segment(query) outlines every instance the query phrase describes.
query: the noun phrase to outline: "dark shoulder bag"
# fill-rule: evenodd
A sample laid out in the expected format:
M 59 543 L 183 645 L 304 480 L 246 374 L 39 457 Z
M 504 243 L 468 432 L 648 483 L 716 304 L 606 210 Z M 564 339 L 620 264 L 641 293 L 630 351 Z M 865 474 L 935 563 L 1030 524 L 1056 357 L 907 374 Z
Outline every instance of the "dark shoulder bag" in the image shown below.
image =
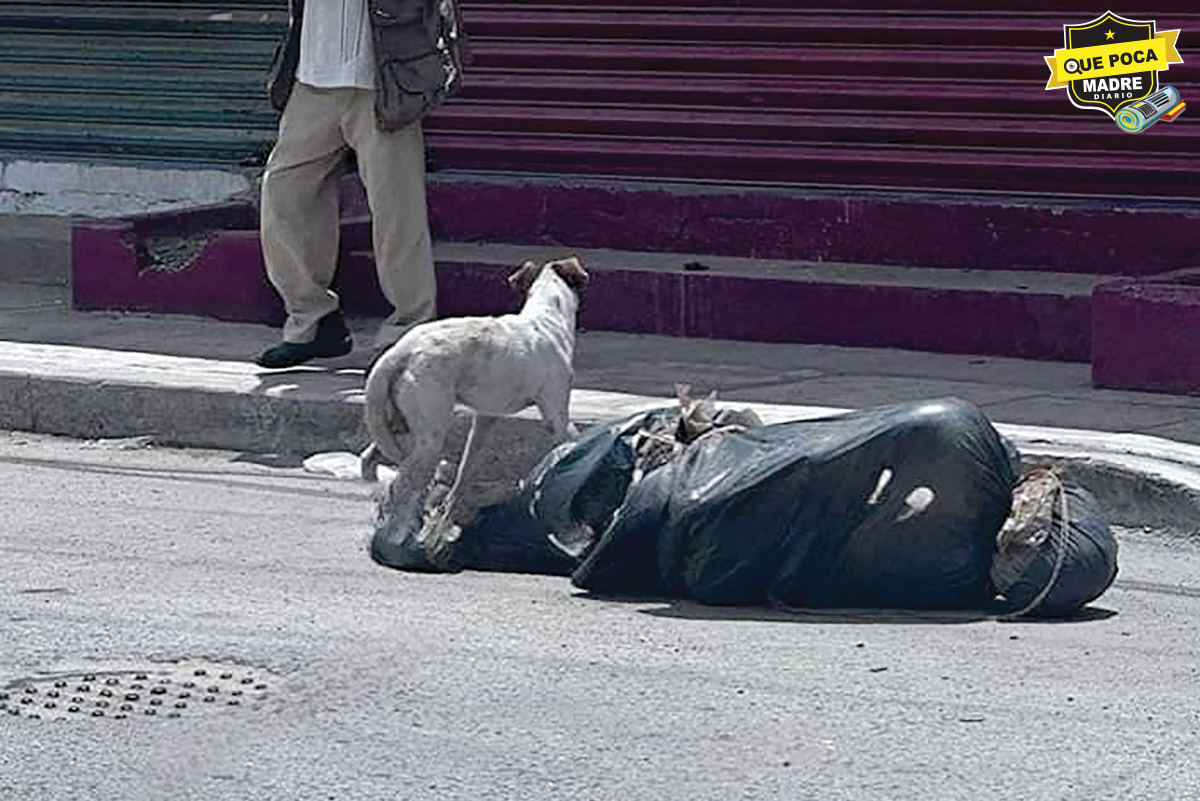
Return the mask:
M 462 85 L 465 47 L 458 0 L 368 0 L 377 68 L 375 104 L 376 118 L 381 129 L 390 131 L 399 129 L 423 117 L 459 90 Z

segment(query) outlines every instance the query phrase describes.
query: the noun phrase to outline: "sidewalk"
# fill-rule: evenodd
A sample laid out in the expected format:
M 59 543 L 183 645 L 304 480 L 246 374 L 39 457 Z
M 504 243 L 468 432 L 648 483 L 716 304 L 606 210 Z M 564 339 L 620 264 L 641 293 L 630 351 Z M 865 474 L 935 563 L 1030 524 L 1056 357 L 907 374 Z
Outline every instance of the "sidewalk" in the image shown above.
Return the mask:
M 716 388 L 722 401 L 753 403 L 768 422 L 814 416 L 827 412 L 954 395 L 978 405 L 1026 454 L 1070 461 L 1104 499 L 1115 519 L 1193 533 L 1200 524 L 1200 398 L 1092 389 L 1089 365 L 828 346 L 766 344 L 583 331 L 578 340 L 572 414 L 581 423 L 613 418 L 647 406 L 669 403 L 674 382 L 689 382 L 701 393 Z M 361 446 L 361 389 L 374 319 L 351 320 L 362 348 L 347 356 L 286 371 L 263 371 L 251 363 L 258 351 L 275 342 L 279 331 L 264 326 L 215 322 L 199 318 L 70 311 L 68 288 L 16 279 L 0 282 L 0 427 L 91 437 L 149 436 L 159 443 L 277 453 L 280 459 L 326 450 L 354 450 Z M 547 446 L 532 413 L 514 426 L 484 480 L 507 481 L 521 465 L 532 463 Z
M 1200 445 L 1200 397 L 1092 389 L 1088 364 L 813 345 L 751 343 L 581 331 L 576 356 L 576 388 L 668 397 L 675 381 L 690 382 L 701 390 L 717 389 L 722 400 L 852 408 L 955 395 L 982 407 L 995 422 L 1146 434 Z M 217 322 L 194 317 L 71 312 L 67 287 L 0 280 L 0 341 L 62 345 L 237 362 L 252 361 L 259 351 L 275 342 L 279 331 L 265 326 Z M 359 351 L 344 359 L 314 363 L 322 369 L 354 369 L 366 365 L 367 353 Z M 350 322 L 364 348 L 369 343 L 375 320 L 357 319 Z

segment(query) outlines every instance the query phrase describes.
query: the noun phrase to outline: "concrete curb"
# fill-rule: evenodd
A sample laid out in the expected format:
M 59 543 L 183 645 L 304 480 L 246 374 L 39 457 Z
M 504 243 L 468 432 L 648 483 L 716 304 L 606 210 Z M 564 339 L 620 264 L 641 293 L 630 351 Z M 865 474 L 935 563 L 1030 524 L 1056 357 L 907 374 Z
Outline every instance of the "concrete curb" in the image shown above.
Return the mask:
M 259 453 L 345 449 L 354 446 L 362 412 L 353 397 L 362 377 L 314 370 L 263 374 L 252 364 L 53 345 L 5 343 L 0 348 L 0 427 L 92 439 L 146 436 L 163 445 L 227 449 Z
M 286 371 L 264 371 L 252 364 L 64 346 L 0 342 L 0 428 L 90 439 L 144 437 L 159 445 L 225 449 L 297 459 L 311 453 L 361 450 L 367 440 L 361 419 L 363 369 L 332 370 L 307 367 Z M 1200 447 L 1144 435 L 998 424 L 997 429 L 1012 440 L 1029 463 L 1060 463 L 1100 499 L 1114 524 L 1156 529 L 1169 536 L 1200 536 Z M 551 440 L 532 409 L 496 426 L 484 445 L 475 494 L 478 504 L 498 499 L 548 451 Z M 616 419 L 647 409 L 672 404 L 671 399 L 577 389 L 572 393 L 572 418 L 581 426 Z M 732 402 L 723 405 L 753 408 L 767 424 L 846 412 L 839 408 Z M 450 441 L 451 457 L 461 449 L 468 417 L 460 412 Z
M 997 429 L 1014 442 L 1027 463 L 1065 465 L 1072 476 L 1096 495 L 1113 523 L 1125 526 L 1149 528 L 1169 535 L 1192 537 L 1200 535 L 1200 447 L 1153 436 L 1043 427 L 998 424 Z

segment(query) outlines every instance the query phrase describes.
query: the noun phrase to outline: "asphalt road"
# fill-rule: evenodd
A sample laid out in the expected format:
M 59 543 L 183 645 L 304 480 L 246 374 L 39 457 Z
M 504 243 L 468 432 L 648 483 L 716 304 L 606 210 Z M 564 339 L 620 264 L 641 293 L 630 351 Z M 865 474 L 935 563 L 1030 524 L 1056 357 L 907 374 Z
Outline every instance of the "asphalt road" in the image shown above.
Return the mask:
M 396 573 L 371 564 L 365 552 L 372 507 L 367 487 L 254 464 L 231 454 L 124 448 L 121 443 L 84 443 L 0 432 L 0 685 L 48 687 L 53 677 L 112 676 L 198 664 L 230 665 L 263 678 L 268 691 L 237 706 L 192 704 L 179 718 L 73 716 L 61 722 L 0 713 L 0 798 L 10 801 L 133 799 L 856 799 L 1177 799 L 1194 797 L 1200 784 L 1200 659 L 1200 549 L 1123 532 L 1119 583 L 1077 619 L 1066 622 L 1001 622 L 976 616 L 881 613 L 784 615 L 758 609 L 728 610 L 648 599 L 617 601 L 584 597 L 563 578 L 475 573 L 446 576 Z

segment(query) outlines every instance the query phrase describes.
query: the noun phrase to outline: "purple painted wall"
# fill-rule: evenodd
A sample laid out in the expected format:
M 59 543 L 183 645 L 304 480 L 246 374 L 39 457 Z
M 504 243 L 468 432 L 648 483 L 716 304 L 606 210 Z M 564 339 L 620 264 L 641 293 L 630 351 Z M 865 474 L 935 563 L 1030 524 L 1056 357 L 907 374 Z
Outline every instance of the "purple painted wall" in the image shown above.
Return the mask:
M 1200 270 L 1199 266 L 1144 280 L 1132 279 L 1116 281 L 1098 287 L 1092 295 L 1093 342 L 1092 381 L 1102 387 L 1188 394 L 1200 393 Z
M 908 266 L 1146 275 L 1200 263 L 1200 204 L 1155 205 L 1143 203 L 1103 204 L 1092 202 L 928 195 L 864 195 L 669 185 L 657 187 L 643 182 L 480 180 L 440 180 L 435 175 L 430 181 L 429 210 L 432 229 L 437 240 L 534 244 L 551 243 L 582 247 Z M 343 194 L 346 249 L 369 249 L 369 229 L 360 185 L 353 179 L 346 181 Z
M 703 272 L 666 273 L 632 268 L 594 271 L 581 314 L 584 328 L 695 337 L 896 347 L 960 353 L 982 353 L 1044 359 L 1087 360 L 1089 352 L 1088 298 L 896 286 L 869 286 Z M 148 266 L 145 240 L 138 239 L 128 224 L 77 225 L 73 235 L 75 308 L 87 310 L 114 309 L 203 315 L 225 320 L 280 323 L 280 303 L 265 279 L 256 231 L 218 231 L 184 241 L 197 246 L 193 256 L 178 264 Z M 455 262 L 438 263 L 439 309 L 443 316 L 501 313 L 519 306 L 504 282 L 509 266 Z M 343 260 L 336 284 L 349 312 L 378 314 L 385 311 L 369 257 L 352 255 Z
M 1053 270 L 1143 277 L 1200 263 L 1200 211 L 1186 205 L 1105 207 L 1092 203 L 999 202 L 982 197 L 805 195 L 688 186 L 442 177 L 429 185 L 431 224 L 442 239 L 813 260 L 924 266 Z M 645 271 L 632 266 L 595 275 L 581 321 L 585 327 L 683 336 L 859 345 L 1081 361 L 1091 358 L 1093 334 L 1110 337 L 1139 318 L 1133 311 L 1105 312 L 1108 322 L 1095 324 L 1089 298 L 1018 292 L 816 283 L 774 273 L 770 276 Z M 76 308 L 175 312 L 279 324 L 281 304 L 264 277 L 253 208 L 231 207 L 120 222 L 78 223 L 74 235 L 74 296 Z M 336 284 L 351 312 L 377 314 L 385 311 L 368 254 L 370 225 L 362 216 L 361 186 L 349 179 L 344 190 L 343 257 Z M 439 307 L 443 315 L 495 313 L 516 306 L 503 288 L 503 271 L 491 264 L 439 263 Z M 1110 382 L 1113 368 L 1101 355 L 1096 380 Z
M 85 310 L 116 310 L 205 315 L 222 320 L 282 324 L 282 304 L 265 276 L 257 231 L 217 230 L 155 240 L 138 236 L 132 223 L 96 223 L 75 225 L 72 232 L 72 292 L 74 309 Z

